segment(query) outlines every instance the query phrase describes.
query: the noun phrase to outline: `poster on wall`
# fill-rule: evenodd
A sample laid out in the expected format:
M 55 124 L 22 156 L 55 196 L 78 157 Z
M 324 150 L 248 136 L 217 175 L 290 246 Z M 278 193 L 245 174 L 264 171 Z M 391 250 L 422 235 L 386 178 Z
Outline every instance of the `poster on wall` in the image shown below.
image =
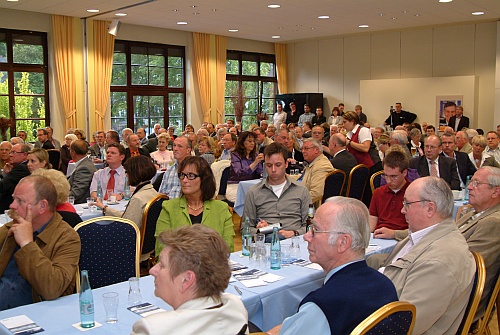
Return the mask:
M 436 97 L 436 120 L 439 125 L 439 131 L 444 131 L 444 129 L 447 125 L 448 120 L 454 115 L 445 115 L 444 106 L 447 102 L 454 102 L 458 106 L 462 106 L 463 102 L 463 95 L 441 95 Z

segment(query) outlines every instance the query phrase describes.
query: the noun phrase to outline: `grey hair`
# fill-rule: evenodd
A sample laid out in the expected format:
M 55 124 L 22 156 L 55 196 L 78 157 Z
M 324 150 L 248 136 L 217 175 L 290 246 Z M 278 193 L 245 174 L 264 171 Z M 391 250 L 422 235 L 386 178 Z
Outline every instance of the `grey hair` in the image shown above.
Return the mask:
M 220 128 L 217 132 L 217 134 L 221 135 L 224 134 L 224 135 L 228 133 L 227 128 L 224 127 Z
M 483 166 L 477 171 L 481 170 L 485 170 L 489 173 L 488 174 L 487 180 L 490 185 L 490 189 L 492 187 L 500 187 L 500 168 L 495 167 L 491 166 Z
M 475 136 L 479 135 L 477 131 L 474 129 L 467 129 L 466 132 L 467 136 L 469 139 L 474 137 Z
M 308 138 L 303 140 L 303 143 L 309 143 L 309 142 L 313 144 L 314 146 L 315 147 L 319 149 L 320 153 L 323 153 L 323 148 L 321 143 L 315 139 L 311 138 Z
M 451 217 L 454 207 L 454 198 L 451 190 L 449 185 L 441 178 L 428 176 L 417 179 L 422 183 L 422 187 L 419 188 L 418 195 L 420 200 L 427 200 L 435 203 L 436 207 L 436 212 L 445 218 Z
M 365 251 L 369 244 L 370 237 L 369 218 L 369 213 L 367 207 L 360 201 L 356 199 L 340 196 L 336 196 L 327 199 L 325 203 L 333 203 L 340 209 L 329 217 L 330 223 L 330 228 L 335 227 L 339 231 L 349 234 L 352 239 L 351 249 L 360 254 L 364 255 Z M 328 241 L 332 245 L 334 242 L 334 235 L 331 233 Z
M 412 138 L 416 136 L 421 136 L 421 131 L 417 128 L 413 128 L 410 132 L 410 137 Z
M 391 134 L 391 138 L 392 138 L 398 141 L 399 144 L 402 145 L 407 144 L 408 142 L 406 131 L 400 131 L 396 130 Z

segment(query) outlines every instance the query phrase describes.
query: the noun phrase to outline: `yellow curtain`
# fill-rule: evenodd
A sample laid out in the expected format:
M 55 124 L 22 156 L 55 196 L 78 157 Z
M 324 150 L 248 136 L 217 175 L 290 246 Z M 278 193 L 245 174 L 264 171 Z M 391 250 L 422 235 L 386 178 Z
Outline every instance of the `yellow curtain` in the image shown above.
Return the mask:
M 193 32 L 194 56 L 194 60 L 197 79 L 199 89 L 201 98 L 201 102 L 203 113 L 203 121 L 211 122 L 210 117 L 211 112 L 210 108 L 211 94 L 209 61 L 210 59 L 210 35 L 208 34 Z
M 95 20 L 93 23 L 94 60 L 94 78 L 95 104 L 96 130 L 104 130 L 104 120 L 109 102 L 110 90 L 110 85 L 111 79 L 115 37 L 107 32 L 108 30 L 108 22 Z
M 216 65 L 217 97 L 216 105 L 217 107 L 216 119 L 216 123 L 222 123 L 225 103 L 225 93 L 226 75 L 227 37 L 223 36 L 216 35 Z
M 76 128 L 76 86 L 74 68 L 73 39 L 73 18 L 68 16 L 52 15 L 52 26 L 54 50 L 55 63 L 58 85 L 62 102 L 66 129 L 71 128 Z
M 275 49 L 276 63 L 278 83 L 278 90 L 280 94 L 288 93 L 287 71 L 286 44 L 275 43 Z

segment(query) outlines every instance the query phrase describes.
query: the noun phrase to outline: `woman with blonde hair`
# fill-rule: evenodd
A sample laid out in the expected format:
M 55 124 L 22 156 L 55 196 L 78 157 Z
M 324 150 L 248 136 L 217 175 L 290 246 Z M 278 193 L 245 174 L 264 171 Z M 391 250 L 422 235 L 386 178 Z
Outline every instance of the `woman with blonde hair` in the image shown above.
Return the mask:
M 500 163 L 496 162 L 495 158 L 484 151 L 487 145 L 487 139 L 481 135 L 477 135 L 472 138 L 472 152 L 468 155 L 471 161 L 477 169 L 483 166 L 491 166 L 500 168 Z
M 167 150 L 167 147 L 171 140 L 171 137 L 166 133 L 160 133 L 157 138 L 158 142 L 158 150 L 151 153 L 150 155 L 156 163 L 157 165 L 161 165 L 162 162 L 174 162 L 173 151 L 169 150 Z
M 49 162 L 49 156 L 46 150 L 41 148 L 37 148 L 28 152 L 27 159 L 27 165 L 30 172 L 31 173 L 38 169 L 50 169 L 53 167 L 52 166 Z
M 215 161 L 215 157 L 213 153 L 214 142 L 212 138 L 210 137 L 204 137 L 198 140 L 198 150 L 200 154 L 200 157 L 204 158 L 210 165 Z

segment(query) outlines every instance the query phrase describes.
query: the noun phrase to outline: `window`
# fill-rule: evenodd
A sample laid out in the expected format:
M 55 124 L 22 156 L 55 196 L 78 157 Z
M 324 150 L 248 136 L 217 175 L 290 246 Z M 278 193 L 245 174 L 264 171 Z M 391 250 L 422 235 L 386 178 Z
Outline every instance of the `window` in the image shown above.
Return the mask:
M 275 64 L 275 56 L 271 55 L 259 54 L 236 51 L 227 51 L 226 72 L 225 105 L 225 120 L 231 119 L 235 119 L 242 122 L 242 129 L 247 129 L 252 124 L 257 122 L 256 114 L 260 111 L 267 113 L 269 117 L 275 113 L 275 96 L 277 92 L 277 82 Z
M 44 127 L 49 124 L 50 116 L 48 90 L 47 37 L 46 33 L 0 29 L 0 117 L 11 118 L 15 121 L 11 126 L 8 137 L 14 136 L 18 130 L 25 130 L 28 135 L 28 141 L 35 141 L 38 128 Z
M 110 96 L 111 112 L 111 128 L 119 132 L 127 127 L 135 130 L 143 126 L 147 134 L 151 134 L 155 123 L 159 123 L 164 127 L 175 126 L 177 131 L 182 131 L 185 123 L 185 102 L 186 98 L 185 71 L 185 52 L 183 47 L 123 41 L 116 41 L 115 44 Z

